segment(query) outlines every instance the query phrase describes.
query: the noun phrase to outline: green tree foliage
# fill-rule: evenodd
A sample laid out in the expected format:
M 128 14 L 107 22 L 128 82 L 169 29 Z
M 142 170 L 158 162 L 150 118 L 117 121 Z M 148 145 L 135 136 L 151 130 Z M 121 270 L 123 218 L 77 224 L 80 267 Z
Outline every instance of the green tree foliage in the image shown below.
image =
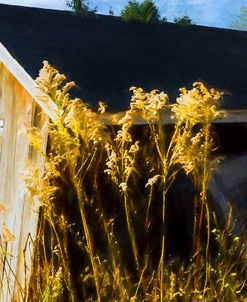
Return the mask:
M 123 20 L 129 22 L 127 21 L 133 20 L 140 21 L 140 5 L 137 1 L 133 0 L 135 1 L 128 1 L 127 5 L 124 8 L 121 12 L 121 17 L 122 15 Z
M 86 0 L 68 0 L 66 4 L 66 5 L 74 10 L 76 14 L 80 15 L 83 12 L 87 12 L 89 11 L 89 7 L 87 2 L 84 1 Z
M 245 30 L 246 32 L 247 28 L 247 7 L 243 7 L 241 10 L 241 12 L 237 19 L 231 26 L 231 28 L 239 30 Z
M 159 22 L 160 20 L 160 14 L 158 9 L 154 2 L 150 0 L 144 0 L 140 5 L 140 9 L 141 21 L 145 23 L 152 23 Z
M 159 11 L 157 7 L 153 1 L 151 0 L 145 0 L 141 3 L 137 1 L 133 0 L 130 0 L 124 8 L 121 13 L 123 20 L 128 22 L 129 21 L 133 20 L 138 21 L 145 23 L 157 23 L 162 21 L 166 21 L 166 18 L 161 19 Z
M 189 16 L 185 15 L 181 17 L 178 17 L 174 18 L 174 23 L 181 25 L 188 26 L 186 25 L 191 25 L 193 24 L 192 20 Z

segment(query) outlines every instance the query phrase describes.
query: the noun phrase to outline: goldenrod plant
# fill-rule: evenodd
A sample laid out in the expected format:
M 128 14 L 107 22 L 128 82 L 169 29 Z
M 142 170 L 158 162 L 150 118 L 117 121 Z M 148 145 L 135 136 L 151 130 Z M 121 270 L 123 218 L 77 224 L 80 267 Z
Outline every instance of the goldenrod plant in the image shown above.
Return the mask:
M 24 299 L 25 294 L 24 293 L 25 289 L 22 288 L 18 279 L 16 278 L 15 273 L 12 268 L 12 262 L 14 258 L 12 254 L 12 244 L 16 239 L 16 238 L 10 229 L 6 226 L 5 222 L 5 216 L 8 210 L 4 203 L 0 202 L 0 222 L 1 220 L 0 229 L 0 267 L 1 271 L 0 280 L 0 300 L 3 300 L 6 295 L 11 296 L 14 283 L 18 289 L 20 296 Z
M 48 129 L 49 136 L 47 153 L 43 154 L 45 162 L 44 172 L 32 167 L 26 177 L 26 183 L 32 194 L 40 199 L 40 211 L 38 229 L 34 245 L 33 259 L 29 287 L 25 292 L 24 301 L 178 301 L 246 301 L 246 276 L 247 266 L 246 245 L 243 238 L 234 234 L 231 223 L 231 210 L 224 230 L 217 225 L 216 215 L 208 200 L 207 188 L 212 168 L 209 158 L 216 147 L 212 137 L 211 125 L 214 120 L 225 115 L 217 108 L 223 93 L 207 88 L 203 83 L 195 82 L 191 90 L 183 88 L 175 104 L 170 104 L 166 93 L 155 90 L 146 93 L 142 88 L 131 87 L 132 95 L 129 109 L 115 123 L 107 127 L 103 121 L 108 120 L 108 126 L 112 115 L 104 113 L 107 107 L 100 101 L 98 112 L 94 112 L 82 100 L 70 98 L 68 91 L 75 83 L 65 83 L 66 78 L 45 61 L 37 82 L 43 94 L 42 100 L 48 102 L 53 101 L 56 105 L 54 116 L 59 118 L 50 121 Z M 170 254 L 170 236 L 167 224 L 169 214 L 169 193 L 180 173 L 190 177 L 194 185 L 194 198 L 187 202 L 193 204 L 193 216 L 191 237 L 193 241 L 188 259 L 176 254 Z M 32 129 L 29 142 L 38 149 L 40 139 L 36 129 Z M 169 113 L 174 121 L 173 127 L 164 126 L 164 112 Z M 136 119 L 142 120 L 142 128 L 135 125 Z M 172 238 L 173 242 L 181 238 Z

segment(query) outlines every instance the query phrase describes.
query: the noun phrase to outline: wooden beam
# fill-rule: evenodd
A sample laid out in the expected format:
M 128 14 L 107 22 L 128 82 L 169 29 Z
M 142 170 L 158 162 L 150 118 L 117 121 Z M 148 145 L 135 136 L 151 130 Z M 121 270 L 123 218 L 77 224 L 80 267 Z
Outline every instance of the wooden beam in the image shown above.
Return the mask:
M 213 124 L 219 124 L 240 123 L 247 123 L 247 109 L 242 109 L 244 110 L 225 110 L 226 114 L 226 117 L 219 118 L 214 121 Z M 125 112 L 121 112 L 117 113 L 110 113 L 102 114 L 101 116 L 101 120 L 107 125 L 117 125 L 119 120 L 124 116 Z M 175 119 L 171 119 L 171 115 L 170 111 L 165 112 L 161 113 L 161 123 L 165 125 L 171 125 L 175 123 Z M 137 115 L 134 121 L 134 125 L 144 125 L 148 123 L 142 118 L 142 117 Z
M 227 114 L 228 115 L 224 118 L 218 119 L 213 123 L 247 123 L 247 109 L 243 109 L 241 110 L 225 110 Z
M 25 89 L 33 98 L 39 105 L 48 116 L 53 120 L 57 120 L 59 117 L 59 111 L 55 103 L 50 100 L 48 101 L 50 102 L 43 102 L 42 99 L 42 94 L 38 88 L 38 86 L 32 78 L 24 69 L 13 57 L 9 52 L 4 46 L 1 42 L 0 45 L 0 60 L 6 67 L 22 85 Z

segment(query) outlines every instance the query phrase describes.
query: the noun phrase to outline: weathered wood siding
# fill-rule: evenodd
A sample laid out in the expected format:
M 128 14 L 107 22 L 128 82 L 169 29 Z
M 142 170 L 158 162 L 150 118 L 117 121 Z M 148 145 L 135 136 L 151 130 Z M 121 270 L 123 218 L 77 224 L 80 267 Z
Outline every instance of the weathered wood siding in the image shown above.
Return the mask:
M 29 193 L 25 187 L 23 179 L 23 172 L 25 171 L 27 164 L 42 166 L 42 158 L 30 147 L 26 132 L 26 128 L 32 126 L 37 126 L 44 134 L 44 149 L 46 144 L 45 126 L 47 117 L 32 98 L 23 87 L 7 69 L 1 62 L 0 65 L 0 120 L 3 120 L 4 126 L 0 139 L 1 143 L 0 156 L 0 201 L 7 209 L 6 213 L 0 212 L 1 240 L 1 248 L 0 255 L 1 259 L 0 268 L 1 278 L 2 284 L 0 284 L 0 301 L 10 302 L 15 291 L 15 297 L 14 301 L 21 301 L 20 292 L 20 287 L 24 288 L 28 278 L 31 257 L 32 245 L 36 230 L 38 215 L 38 205 L 32 204 Z M 4 228 L 8 228 L 17 239 L 4 243 L 2 233 Z

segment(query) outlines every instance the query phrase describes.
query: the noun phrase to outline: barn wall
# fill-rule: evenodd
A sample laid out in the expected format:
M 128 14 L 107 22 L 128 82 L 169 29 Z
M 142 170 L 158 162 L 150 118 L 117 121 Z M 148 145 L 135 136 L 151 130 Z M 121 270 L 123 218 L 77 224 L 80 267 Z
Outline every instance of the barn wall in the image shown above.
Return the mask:
M 0 184 L 0 202 L 7 210 L 0 213 L 1 239 L 3 241 L 3 229 L 7 227 L 16 239 L 12 241 L 5 242 L 1 241 L 2 257 L 5 261 L 0 263 L 0 272 L 3 277 L 0 284 L 0 301 L 10 302 L 13 292 L 19 292 L 19 286 L 24 287 L 27 280 L 30 265 L 32 246 L 32 241 L 35 235 L 38 215 L 38 205 L 31 202 L 30 194 L 25 187 L 23 179 L 23 174 L 27 165 L 38 166 L 42 165 L 42 159 L 29 145 L 26 128 L 32 126 L 36 126 L 42 130 L 44 139 L 43 146 L 45 149 L 46 141 L 45 128 L 47 117 L 38 106 L 33 99 L 3 64 L 0 64 L 0 120 L 3 120 L 4 126 L 0 139 L 1 143 L 0 156 L 0 171 L 1 175 Z M 22 299 L 16 295 L 16 302 Z

